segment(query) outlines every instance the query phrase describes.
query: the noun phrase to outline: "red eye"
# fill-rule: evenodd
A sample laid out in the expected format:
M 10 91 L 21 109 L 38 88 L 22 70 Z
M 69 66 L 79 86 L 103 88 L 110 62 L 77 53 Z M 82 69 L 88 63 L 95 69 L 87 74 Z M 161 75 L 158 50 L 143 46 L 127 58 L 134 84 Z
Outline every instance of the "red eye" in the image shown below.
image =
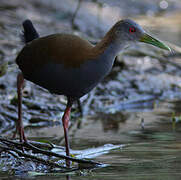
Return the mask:
M 136 29 L 134 27 L 130 27 L 132 28 L 129 28 L 129 32 L 132 33 L 136 32 Z

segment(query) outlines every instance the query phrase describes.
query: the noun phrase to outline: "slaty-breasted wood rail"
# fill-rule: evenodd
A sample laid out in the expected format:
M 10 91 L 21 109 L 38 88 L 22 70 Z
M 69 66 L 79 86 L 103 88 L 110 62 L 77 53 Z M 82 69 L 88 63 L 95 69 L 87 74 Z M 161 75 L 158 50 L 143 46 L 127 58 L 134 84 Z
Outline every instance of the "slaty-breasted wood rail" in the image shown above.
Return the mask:
M 117 54 L 129 45 L 138 42 L 142 42 L 150 44 L 166 50 L 170 50 L 168 46 L 156 39 L 146 33 L 143 28 L 133 21 L 128 19 L 118 21 L 111 29 L 110 29 L 99 43 L 94 46 L 89 42 L 75 35 L 69 34 L 53 34 L 33 40 L 25 45 L 18 55 L 16 61 L 21 71 L 17 77 L 18 101 L 18 119 L 16 128 L 20 136 L 20 140 L 27 141 L 24 132 L 22 120 L 22 90 L 24 79 L 28 80 L 46 89 L 51 93 L 61 95 L 65 95 L 67 98 L 67 104 L 62 120 L 64 131 L 66 151 L 66 155 L 69 156 L 68 128 L 71 109 L 73 102 L 89 92 L 110 72 L 114 61 Z

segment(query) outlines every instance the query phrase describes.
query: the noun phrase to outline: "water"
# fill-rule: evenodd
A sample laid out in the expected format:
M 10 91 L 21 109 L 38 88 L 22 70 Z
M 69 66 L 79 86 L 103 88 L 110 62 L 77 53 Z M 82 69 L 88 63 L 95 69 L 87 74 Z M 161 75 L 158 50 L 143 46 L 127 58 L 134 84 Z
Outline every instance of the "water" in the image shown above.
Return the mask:
M 177 104 L 180 102 L 160 102 L 153 111 L 143 112 L 122 112 L 111 115 L 107 115 L 103 114 L 96 116 L 83 117 L 83 122 L 80 129 L 74 130 L 70 129 L 71 136 L 70 141 L 73 154 L 77 151 L 84 153 L 85 149 L 90 150 L 96 157 L 92 156 L 91 159 L 106 164 L 107 166 L 88 171 L 73 173 L 69 174 L 69 179 L 107 179 L 125 179 L 123 180 L 130 179 L 136 180 L 145 179 L 171 179 L 173 180 L 180 179 L 181 175 L 180 171 L 181 169 L 181 153 L 180 155 L 181 147 L 180 143 L 181 141 L 181 125 L 179 120 L 180 113 Z M 47 128 L 33 131 L 33 132 L 28 131 L 28 136 L 41 137 L 45 137 L 45 132 L 46 130 L 46 135 L 49 140 L 54 139 L 55 137 L 60 137 L 62 132 L 59 127 Z M 104 144 L 107 147 L 112 147 L 112 145 L 123 145 L 112 150 L 108 150 L 103 153 L 97 154 L 90 149 L 93 148 L 99 148 L 103 149 Z M 54 179 L 66 179 L 67 175 L 63 174 L 49 174 L 45 176 L 40 176 L 35 178 L 42 179 L 50 179 L 49 175 L 53 176 Z M 174 124 L 172 112 L 175 112 L 177 121 Z M 169 108 L 167 111 L 165 107 Z

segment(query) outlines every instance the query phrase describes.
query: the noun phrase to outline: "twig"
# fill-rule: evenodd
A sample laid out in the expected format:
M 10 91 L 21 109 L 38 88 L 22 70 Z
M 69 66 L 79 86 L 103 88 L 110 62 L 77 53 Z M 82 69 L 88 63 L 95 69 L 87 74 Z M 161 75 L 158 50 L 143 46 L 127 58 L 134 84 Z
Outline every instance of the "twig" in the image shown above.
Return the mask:
M 89 94 L 89 97 L 87 101 L 84 106 L 83 116 L 84 115 L 86 115 L 88 111 L 89 107 L 91 104 L 95 96 L 95 92 L 97 92 L 95 90 L 97 89 L 92 90 Z
M 166 64 L 166 63 L 171 65 L 179 69 L 181 69 L 181 65 L 179 65 L 179 64 L 169 60 L 167 60 L 172 57 L 171 56 L 170 54 L 167 56 L 161 57 L 157 55 L 155 55 L 152 53 L 146 51 L 145 53 L 145 51 L 137 50 L 132 50 L 130 53 L 129 51 L 122 54 L 133 56 L 148 56 L 154 59 L 156 59 L 160 62 Z M 165 58 L 169 58 L 167 59 Z
M 39 158 L 35 156 L 22 152 L 19 150 L 8 147 L 7 147 L 0 145 L 0 148 L 4 149 L 6 151 L 12 151 L 18 154 L 19 156 L 29 158 L 34 161 L 36 161 L 42 163 L 46 165 L 60 168 L 65 169 L 69 169 L 69 168 L 62 166 L 49 160 L 45 160 L 41 158 Z
M 32 141 L 29 140 L 28 142 L 37 147 L 41 148 L 45 148 L 50 149 L 54 148 L 53 144 L 49 144 L 40 142 Z M 4 142 L 5 144 L 10 145 L 12 144 L 16 146 L 21 146 L 22 148 L 22 143 L 18 142 L 20 141 L 17 142 L 13 140 L 11 140 L 4 138 L 0 137 L 0 141 Z
M 78 0 L 78 4 L 74 13 L 72 17 L 71 22 L 72 29 L 77 29 L 77 26 L 75 24 L 75 19 L 77 15 L 78 11 L 80 8 L 82 1 L 83 0 Z
M 170 58 L 176 58 L 181 57 L 181 53 L 179 53 L 175 52 L 177 53 L 171 53 L 167 55 L 163 56 L 165 57 Z
M 32 150 L 34 154 L 35 153 L 40 153 L 48 156 L 52 156 L 67 160 L 68 160 L 79 163 L 90 164 L 95 166 L 99 166 L 102 164 L 100 163 L 96 163 L 98 162 L 91 161 L 80 159 L 78 159 L 70 157 L 63 155 L 58 154 L 53 152 L 41 149 L 29 143 L 24 142 L 24 143 L 17 142 L 10 140 L 0 137 L 0 141 L 4 143 L 8 146 L 10 146 L 14 148 L 21 148 L 23 147 L 29 150 Z M 12 150 L 11 147 L 10 149 Z
M 149 57 L 154 58 L 163 63 L 166 63 L 171 65 L 179 69 L 181 69 L 181 65 L 179 65 L 179 64 L 174 62 L 167 59 L 166 58 L 168 57 L 159 57 L 155 55 L 152 55 Z
M 49 156 L 53 156 L 64 159 L 79 163 L 94 164 L 92 165 L 98 166 L 102 164 L 100 163 L 96 163 L 98 162 L 91 161 L 80 159 L 73 158 L 68 156 L 62 155 L 49 151 L 40 149 L 28 143 L 23 143 L 24 147 L 31 148 L 31 150 L 36 151 L 33 153 L 41 153 Z

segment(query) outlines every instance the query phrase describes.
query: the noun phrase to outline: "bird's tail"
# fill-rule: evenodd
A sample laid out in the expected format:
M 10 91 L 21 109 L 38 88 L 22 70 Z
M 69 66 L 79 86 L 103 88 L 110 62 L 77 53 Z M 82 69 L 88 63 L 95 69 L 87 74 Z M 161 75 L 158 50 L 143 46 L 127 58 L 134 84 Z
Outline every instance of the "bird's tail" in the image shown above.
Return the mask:
M 26 43 L 30 42 L 35 39 L 39 38 L 39 35 L 32 23 L 31 20 L 28 19 L 24 21 L 22 25 L 23 25 L 23 29 L 25 30 L 22 31 L 21 38 L 24 43 Z

